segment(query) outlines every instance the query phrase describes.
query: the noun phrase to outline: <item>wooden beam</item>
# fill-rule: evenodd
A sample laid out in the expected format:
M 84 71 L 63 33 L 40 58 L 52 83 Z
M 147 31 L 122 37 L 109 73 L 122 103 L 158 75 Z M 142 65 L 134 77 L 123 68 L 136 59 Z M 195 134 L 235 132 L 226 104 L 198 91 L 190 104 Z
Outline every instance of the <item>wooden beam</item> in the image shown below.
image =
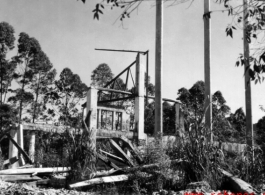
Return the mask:
M 98 184 L 107 183 L 111 183 L 115 182 L 124 181 L 128 180 L 129 176 L 127 175 L 119 175 L 115 176 L 109 176 L 105 177 L 97 178 L 92 179 L 80 182 L 69 185 L 70 188 L 77 188 L 87 186 Z
M 105 155 L 110 158 L 112 158 L 118 161 L 125 163 L 125 161 L 121 158 L 119 157 L 104 151 L 100 149 L 99 151 L 103 153 Z
M 107 165 L 117 170 L 120 169 L 120 168 L 108 159 L 102 155 L 100 154 L 98 154 L 98 158 L 102 161 Z
M 131 161 L 130 157 L 128 157 L 125 153 L 115 141 L 111 139 L 109 139 L 110 142 L 112 147 L 114 150 L 116 152 L 126 159 L 127 163 L 131 166 L 134 166 L 134 164 L 132 160 Z
M 111 170 L 105 171 L 100 171 L 96 172 L 96 173 L 95 177 L 99 177 L 106 176 L 110 175 L 116 172 L 118 170 L 112 169 Z
M 122 136 L 119 138 L 117 139 L 121 139 L 124 143 L 131 151 L 132 153 L 135 157 L 139 163 L 143 163 L 143 160 L 140 154 L 140 153 L 136 147 L 134 147 L 130 140 L 124 136 Z
M 0 180 L 2 180 L 7 182 L 11 182 L 26 181 L 34 181 L 41 180 L 41 178 L 36 176 L 33 176 L 33 177 L 30 175 L 0 175 Z
M 28 174 L 32 174 L 37 172 L 39 174 L 45 174 L 58 173 L 62 173 L 67 172 L 71 169 L 68 167 L 56 167 L 54 168 L 34 168 L 18 169 L 14 169 L 0 170 L 0 175 L 11 175 Z

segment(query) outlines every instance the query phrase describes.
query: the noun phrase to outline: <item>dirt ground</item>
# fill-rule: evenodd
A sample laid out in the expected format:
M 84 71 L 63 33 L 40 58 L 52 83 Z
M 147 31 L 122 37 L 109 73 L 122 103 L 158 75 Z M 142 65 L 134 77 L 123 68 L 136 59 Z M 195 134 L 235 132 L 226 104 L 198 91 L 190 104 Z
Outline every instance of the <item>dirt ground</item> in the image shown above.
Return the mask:
M 5 182 L 0 180 L 0 195 L 95 195 L 98 193 L 79 192 L 74 190 L 58 189 L 52 189 L 33 187 L 30 186 L 25 184 L 11 183 Z

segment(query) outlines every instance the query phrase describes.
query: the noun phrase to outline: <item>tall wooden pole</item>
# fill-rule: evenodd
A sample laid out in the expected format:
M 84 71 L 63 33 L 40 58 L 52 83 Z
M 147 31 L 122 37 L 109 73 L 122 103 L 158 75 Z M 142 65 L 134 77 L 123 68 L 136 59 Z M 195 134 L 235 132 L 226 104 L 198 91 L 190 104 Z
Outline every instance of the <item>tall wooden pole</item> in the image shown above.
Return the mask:
M 209 131 L 208 141 L 211 142 L 213 141 L 212 130 L 212 106 L 211 101 L 212 103 L 211 86 L 211 68 L 210 64 L 211 56 L 211 40 L 210 27 L 211 29 L 210 17 L 207 17 L 207 14 L 205 18 L 204 16 L 204 67 L 205 87 L 205 108 L 207 109 L 205 119 L 205 123 L 207 128 L 210 132 Z M 204 0 L 204 12 L 205 14 L 209 13 L 210 9 L 210 4 L 209 0 Z
M 246 116 L 246 142 L 248 146 L 252 148 L 253 144 L 253 132 L 252 115 L 252 111 L 251 92 L 251 83 L 249 74 L 246 71 L 245 78 L 245 96 Z M 247 32 L 248 20 L 246 17 L 248 10 L 248 0 L 244 0 L 243 2 L 244 4 L 243 9 L 244 9 L 243 13 L 244 17 L 244 28 L 243 33 L 244 33 L 243 37 L 244 41 L 244 57 L 245 61 L 244 65 L 245 71 L 249 64 L 249 44 L 247 40 Z
M 162 52 L 163 54 L 163 45 L 162 47 L 163 41 L 163 15 L 162 0 L 156 0 L 156 35 L 155 62 L 155 135 L 158 135 L 163 133 L 163 116 L 162 99 L 162 95 L 163 89 L 162 91 L 162 86 L 163 78 L 162 80 L 163 71 L 163 67 L 162 63 L 163 59 Z

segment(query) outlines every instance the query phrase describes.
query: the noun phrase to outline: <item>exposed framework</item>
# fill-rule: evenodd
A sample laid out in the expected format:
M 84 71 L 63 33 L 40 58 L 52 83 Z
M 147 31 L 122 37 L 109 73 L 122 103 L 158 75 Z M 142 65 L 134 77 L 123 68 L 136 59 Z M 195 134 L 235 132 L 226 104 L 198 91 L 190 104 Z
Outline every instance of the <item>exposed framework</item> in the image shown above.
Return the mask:
M 136 97 L 138 95 L 134 92 L 128 92 L 127 90 L 129 78 L 130 77 L 132 81 L 134 88 L 136 87 L 135 82 L 132 75 L 131 68 L 136 64 L 136 60 L 133 62 L 127 67 L 122 71 L 114 78 L 105 85 L 104 88 L 96 88 L 99 90 L 98 93 L 98 103 L 103 103 L 119 101 L 123 100 L 132 99 Z M 125 50 L 104 49 L 94 49 L 96 50 L 103 51 L 122 52 L 128 52 L 146 55 L 146 74 L 147 78 L 148 78 L 149 74 L 149 50 L 145 51 Z M 119 82 L 117 82 L 117 78 L 118 79 L 124 74 L 126 74 L 126 78 L 125 85 L 124 87 L 120 86 Z M 102 91 L 106 91 L 111 92 L 111 94 L 109 100 L 101 100 L 101 94 L 105 92 Z M 113 93 L 118 93 L 123 94 L 123 97 L 121 98 L 113 98 Z M 146 101 L 148 100 L 148 90 L 146 86 Z M 119 89 L 118 90 L 114 89 L 116 83 Z M 145 79 L 146 85 L 147 87 L 148 85 L 148 79 L 147 79 Z M 127 95 L 127 97 L 124 96 Z

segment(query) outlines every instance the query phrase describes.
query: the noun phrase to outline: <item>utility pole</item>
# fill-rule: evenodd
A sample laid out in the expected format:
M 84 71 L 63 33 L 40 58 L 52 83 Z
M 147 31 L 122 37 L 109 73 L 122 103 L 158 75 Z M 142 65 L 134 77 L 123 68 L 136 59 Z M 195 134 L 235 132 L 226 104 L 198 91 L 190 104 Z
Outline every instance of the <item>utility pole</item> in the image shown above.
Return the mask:
M 2 60 L 0 57 L 0 71 L 2 72 L 1 75 L 1 81 L 0 85 L 1 83 L 0 92 L 0 105 L 2 105 L 2 95 L 3 91 L 2 93 L 3 89 L 3 85 L 2 87 L 3 83 L 2 85 L 3 81 L 3 75 L 2 64 Z
M 163 72 L 163 54 L 162 56 L 163 50 L 163 45 L 162 47 L 163 41 L 163 15 L 162 0 L 156 0 L 156 40 L 155 45 L 156 43 L 155 54 L 155 133 L 154 133 L 156 136 L 163 133 L 163 116 L 162 99 L 162 95 L 163 89 L 162 91 L 162 87 L 163 78 L 162 80 Z
M 208 142 L 212 142 L 213 141 L 212 128 L 212 104 L 211 85 L 211 68 L 210 64 L 211 56 L 211 36 L 210 27 L 211 29 L 210 17 L 209 13 L 210 9 L 210 4 L 209 0 L 204 0 L 204 27 L 204 69 L 205 89 L 205 106 L 206 112 L 205 121 L 206 127 L 209 131 L 209 135 L 207 138 Z
M 251 91 L 251 81 L 248 72 L 246 72 L 245 75 L 245 96 L 246 116 L 246 142 L 248 146 L 252 149 L 253 147 L 253 133 L 252 114 L 252 110 Z M 244 51 L 244 72 L 249 66 L 249 44 L 247 40 L 247 36 L 248 20 L 246 16 L 248 12 L 248 0 L 243 0 L 243 14 L 244 18 L 243 29 Z

